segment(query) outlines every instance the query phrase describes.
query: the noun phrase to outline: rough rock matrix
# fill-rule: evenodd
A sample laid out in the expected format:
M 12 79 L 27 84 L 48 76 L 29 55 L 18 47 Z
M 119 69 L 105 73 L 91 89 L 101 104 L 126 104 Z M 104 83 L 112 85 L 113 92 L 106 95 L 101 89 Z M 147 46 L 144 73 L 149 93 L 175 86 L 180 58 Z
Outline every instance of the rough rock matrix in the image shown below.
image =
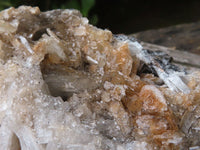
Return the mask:
M 10 8 L 0 12 L 0 133 L 0 150 L 84 150 L 112 150 L 179 149 L 198 149 L 200 144 L 200 108 L 199 104 L 200 96 L 200 72 L 194 72 L 186 73 L 182 72 L 172 65 L 170 66 L 168 57 L 164 57 L 161 62 L 159 59 L 153 59 L 154 55 L 161 56 L 160 53 L 152 54 L 147 50 L 143 50 L 140 44 L 133 40 L 124 38 L 123 36 L 114 36 L 110 31 L 100 29 L 88 24 L 88 20 L 82 16 L 77 10 L 55 10 L 46 12 L 42 12 L 36 7 L 22 6 L 16 9 Z M 151 71 L 144 71 L 145 65 L 150 67 L 146 67 Z

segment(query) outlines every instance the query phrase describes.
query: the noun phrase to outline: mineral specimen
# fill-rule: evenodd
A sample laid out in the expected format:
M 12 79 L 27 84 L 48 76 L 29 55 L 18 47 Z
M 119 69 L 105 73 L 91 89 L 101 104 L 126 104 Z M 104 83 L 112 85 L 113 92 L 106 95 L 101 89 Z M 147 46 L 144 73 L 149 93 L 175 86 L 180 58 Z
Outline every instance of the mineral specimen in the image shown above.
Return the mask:
M 178 149 L 198 149 L 200 144 L 200 120 L 199 102 L 200 96 L 199 84 L 200 82 L 200 72 L 192 72 L 188 74 L 180 70 L 175 66 L 170 64 L 170 57 L 160 52 L 153 53 L 148 50 L 144 50 L 138 42 L 125 36 L 115 36 L 108 30 L 99 29 L 89 24 L 87 19 L 82 17 L 78 10 L 56 10 L 45 12 L 40 12 L 39 8 L 35 7 L 22 6 L 16 9 L 10 8 L 0 12 L 0 125 L 0 150 L 14 150 L 18 149 L 27 150 L 99 150 Z M 142 71 L 145 65 L 150 71 Z

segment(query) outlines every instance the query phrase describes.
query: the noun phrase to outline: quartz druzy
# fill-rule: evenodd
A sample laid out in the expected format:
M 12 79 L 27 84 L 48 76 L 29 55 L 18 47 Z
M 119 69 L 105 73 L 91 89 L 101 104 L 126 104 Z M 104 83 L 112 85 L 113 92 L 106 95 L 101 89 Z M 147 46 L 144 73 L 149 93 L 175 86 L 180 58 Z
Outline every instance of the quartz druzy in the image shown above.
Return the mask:
M 22 6 L 18 8 L 10 8 L 0 12 L 0 125 L 0 150 L 13 150 L 17 149 L 28 150 L 104 150 L 172 149 L 197 148 L 200 142 L 199 102 L 200 96 L 199 84 L 200 82 L 200 72 L 194 72 L 186 73 L 170 63 L 171 58 L 163 53 L 146 50 L 135 39 L 122 35 L 115 36 L 108 30 L 99 29 L 89 24 L 87 18 L 82 17 L 79 11 L 75 10 L 55 10 L 44 12 L 40 12 L 39 8 L 35 7 Z

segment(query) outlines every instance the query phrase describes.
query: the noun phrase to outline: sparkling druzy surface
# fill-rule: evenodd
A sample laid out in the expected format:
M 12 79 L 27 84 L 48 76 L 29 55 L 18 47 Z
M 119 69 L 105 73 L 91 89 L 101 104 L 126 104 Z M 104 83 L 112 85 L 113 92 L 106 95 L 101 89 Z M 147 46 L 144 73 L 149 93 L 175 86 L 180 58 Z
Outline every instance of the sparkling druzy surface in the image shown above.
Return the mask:
M 54 10 L 46 12 L 42 12 L 36 7 L 22 6 L 16 9 L 10 8 L 0 12 L 0 125 L 0 150 L 14 150 L 18 149 L 27 150 L 104 150 L 173 149 L 198 148 L 200 141 L 200 120 L 200 109 L 199 105 L 200 93 L 199 88 L 200 76 L 200 72 L 193 72 L 186 74 L 179 72 L 184 78 L 184 80 L 177 74 L 177 70 L 169 67 L 168 59 L 162 58 L 163 62 L 155 59 L 160 53 L 150 55 L 151 53 L 142 49 L 141 45 L 136 41 L 124 38 L 124 36 L 113 36 L 109 30 L 105 30 L 99 29 L 89 24 L 87 18 L 82 17 L 80 13 L 76 10 Z M 144 65 L 151 70 L 146 72 L 141 70 L 142 64 L 144 68 Z

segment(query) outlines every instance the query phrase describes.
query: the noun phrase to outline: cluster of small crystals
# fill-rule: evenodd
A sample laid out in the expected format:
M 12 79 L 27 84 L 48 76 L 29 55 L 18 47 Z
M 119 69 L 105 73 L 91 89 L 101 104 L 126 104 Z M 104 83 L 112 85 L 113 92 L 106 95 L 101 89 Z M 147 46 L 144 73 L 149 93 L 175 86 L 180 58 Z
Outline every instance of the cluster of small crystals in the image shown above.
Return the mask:
M 188 76 L 188 86 L 193 90 L 190 94 L 176 93 L 165 87 L 156 85 L 158 78 L 150 74 L 145 75 L 140 77 L 136 75 L 140 61 L 138 58 L 131 56 L 128 43 L 125 41 L 120 41 L 115 38 L 109 30 L 102 30 L 88 24 L 88 20 L 82 17 L 78 11 L 74 10 L 55 10 L 43 13 L 36 7 L 21 6 L 18 9 L 12 8 L 0 12 L 0 125 L 0 149 L 45 150 L 62 150 L 66 149 L 73 150 L 85 149 L 90 150 L 100 149 L 104 150 L 161 149 L 181 149 L 185 146 L 196 146 L 200 140 L 198 137 L 200 124 L 191 114 L 199 115 L 199 105 L 193 106 L 198 103 L 200 93 L 199 88 L 200 79 L 198 73 L 194 73 Z M 196 140 L 190 140 L 187 145 L 188 138 L 191 139 L 196 138 Z

